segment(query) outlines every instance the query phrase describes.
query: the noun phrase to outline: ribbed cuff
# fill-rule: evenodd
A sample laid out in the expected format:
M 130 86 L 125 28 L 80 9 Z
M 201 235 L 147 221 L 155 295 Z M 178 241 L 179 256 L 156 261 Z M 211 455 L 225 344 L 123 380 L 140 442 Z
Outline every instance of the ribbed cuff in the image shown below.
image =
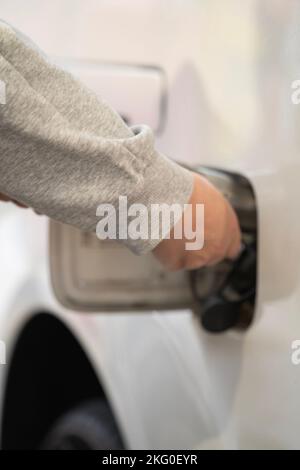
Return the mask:
M 130 203 L 137 203 L 141 204 L 147 208 L 147 213 L 143 215 L 143 223 L 148 223 L 148 237 L 133 240 L 130 236 L 124 242 L 130 250 L 137 254 L 144 254 L 154 249 L 170 232 L 173 226 L 181 219 L 184 209 L 184 204 L 189 203 L 193 188 L 193 174 L 178 164 L 167 158 L 158 152 L 154 151 L 150 161 L 144 172 L 143 185 L 142 191 L 135 197 L 136 201 L 130 201 Z M 180 209 L 173 212 L 174 217 L 167 218 L 162 227 L 161 220 L 154 217 L 152 212 L 153 206 L 158 204 L 167 207 L 174 205 L 180 206 Z M 153 231 L 160 236 L 151 237 Z

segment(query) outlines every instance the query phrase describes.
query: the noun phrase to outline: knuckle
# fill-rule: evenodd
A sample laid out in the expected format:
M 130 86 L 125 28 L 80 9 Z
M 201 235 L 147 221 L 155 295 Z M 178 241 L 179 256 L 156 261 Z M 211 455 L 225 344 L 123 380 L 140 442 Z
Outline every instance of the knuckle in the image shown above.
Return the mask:
M 171 270 L 174 272 L 179 271 L 183 269 L 185 269 L 186 265 L 186 264 L 183 259 L 180 259 L 176 261 L 173 265 Z

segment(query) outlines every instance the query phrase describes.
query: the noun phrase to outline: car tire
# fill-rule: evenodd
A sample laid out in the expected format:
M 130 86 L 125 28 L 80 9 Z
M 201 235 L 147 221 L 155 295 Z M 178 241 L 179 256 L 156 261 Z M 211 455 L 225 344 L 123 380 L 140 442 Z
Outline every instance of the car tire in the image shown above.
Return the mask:
M 107 404 L 104 400 L 95 400 L 97 401 L 87 402 L 76 408 L 67 412 L 55 422 L 52 428 L 45 438 L 41 447 L 44 450 L 95 450 L 124 449 L 112 412 Z

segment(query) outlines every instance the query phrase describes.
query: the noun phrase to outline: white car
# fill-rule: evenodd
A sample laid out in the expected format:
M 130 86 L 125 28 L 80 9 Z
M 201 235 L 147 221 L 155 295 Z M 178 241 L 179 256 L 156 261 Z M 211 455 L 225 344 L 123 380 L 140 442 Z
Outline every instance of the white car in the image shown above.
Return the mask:
M 176 160 L 194 167 L 207 166 L 217 168 L 217 173 L 203 169 L 223 187 L 224 180 L 239 209 L 246 211 L 254 224 L 250 245 L 257 244 L 257 257 L 252 250 L 251 283 L 240 303 L 230 292 L 220 294 L 220 281 L 231 267 L 223 265 L 211 271 L 171 274 L 164 272 L 150 256 L 136 257 L 112 242 L 104 242 L 11 205 L 2 205 L 0 220 L 0 339 L 6 346 L 6 365 L 0 365 L 1 445 L 3 449 L 106 449 L 121 448 L 144 449 L 296 449 L 300 447 L 300 370 L 298 349 L 300 344 L 300 228 L 298 213 L 300 197 L 299 129 L 300 115 L 297 97 L 300 74 L 299 35 L 300 5 L 294 1 L 246 0 L 209 0 L 127 0 L 26 2 L 26 10 L 21 0 L 0 0 L 2 18 L 27 34 L 61 65 L 69 69 L 113 105 L 130 124 L 145 123 L 155 129 L 158 149 Z M 210 292 L 202 298 L 197 288 Z M 245 200 L 241 195 L 241 185 L 248 194 Z M 254 267 L 258 271 L 255 291 Z

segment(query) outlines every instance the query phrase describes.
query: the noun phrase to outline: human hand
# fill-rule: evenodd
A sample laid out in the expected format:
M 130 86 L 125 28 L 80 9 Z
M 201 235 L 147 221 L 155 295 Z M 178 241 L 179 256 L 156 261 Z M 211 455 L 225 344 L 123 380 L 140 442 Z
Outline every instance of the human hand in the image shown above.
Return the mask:
M 203 204 L 205 213 L 204 220 L 204 247 L 198 250 L 186 250 L 186 243 L 192 242 L 183 236 L 180 240 L 174 237 L 174 231 L 176 226 L 171 230 L 169 238 L 164 239 L 160 243 L 153 251 L 154 256 L 168 269 L 174 271 L 182 269 L 189 270 L 216 264 L 226 258 L 233 259 L 238 256 L 241 248 L 241 233 L 238 220 L 234 210 L 225 198 L 206 178 L 195 173 L 194 176 L 194 188 L 189 202 L 192 208 L 192 219 L 194 225 L 194 219 L 196 212 L 196 204 Z M 178 223 L 184 225 L 185 213 Z

